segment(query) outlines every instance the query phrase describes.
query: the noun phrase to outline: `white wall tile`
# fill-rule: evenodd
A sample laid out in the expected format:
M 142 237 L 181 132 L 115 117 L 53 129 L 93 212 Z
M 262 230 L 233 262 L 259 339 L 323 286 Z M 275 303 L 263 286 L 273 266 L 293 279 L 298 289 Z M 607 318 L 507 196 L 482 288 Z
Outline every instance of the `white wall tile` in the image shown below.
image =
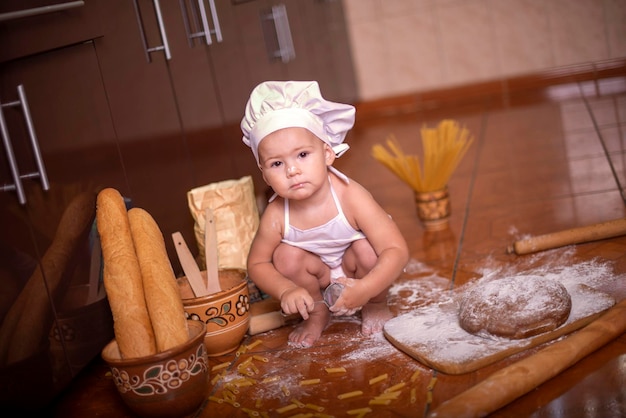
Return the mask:
M 474 81 L 478 81 L 497 77 L 500 71 L 492 24 L 487 0 L 467 0 L 462 2 L 438 5 L 436 10 L 439 22 L 445 66 L 446 82 L 451 85 L 462 84 Z
M 349 30 L 349 35 L 351 40 L 358 39 L 358 42 L 351 44 L 352 52 L 357 82 L 357 86 L 361 97 L 366 97 L 370 99 L 387 96 L 389 88 L 387 82 L 388 72 L 388 49 L 384 41 L 382 25 L 374 25 L 367 23 L 352 24 Z
M 540 69 L 548 68 L 554 65 L 554 61 L 551 50 L 549 20 L 547 13 L 546 0 L 491 0 L 490 7 L 492 11 L 495 37 L 497 48 L 501 62 L 502 75 L 508 75 L 528 73 Z
M 380 14 L 378 10 L 378 0 L 342 0 L 343 2 L 344 12 L 348 25 L 362 23 L 369 21 L 374 21 L 378 16 Z
M 552 48 L 555 59 L 554 65 L 561 66 L 584 62 L 601 60 L 609 58 L 604 18 L 604 11 L 603 2 L 596 0 L 549 0 L 547 3 L 550 22 Z
M 405 94 L 408 85 L 415 90 L 430 88 L 444 84 L 444 71 L 442 59 L 442 51 L 437 32 L 436 20 L 428 9 L 423 13 L 415 14 L 384 20 L 384 31 L 389 54 L 389 60 L 387 66 L 389 77 L 389 94 Z
M 567 65 L 587 63 L 626 56 L 626 0 L 343 0 L 348 22 L 351 46 L 357 75 L 360 100 L 367 100 L 501 78 L 507 76 L 525 74 Z
M 609 54 L 610 58 L 614 58 L 626 56 L 626 0 L 605 0 L 605 16 L 606 20 Z

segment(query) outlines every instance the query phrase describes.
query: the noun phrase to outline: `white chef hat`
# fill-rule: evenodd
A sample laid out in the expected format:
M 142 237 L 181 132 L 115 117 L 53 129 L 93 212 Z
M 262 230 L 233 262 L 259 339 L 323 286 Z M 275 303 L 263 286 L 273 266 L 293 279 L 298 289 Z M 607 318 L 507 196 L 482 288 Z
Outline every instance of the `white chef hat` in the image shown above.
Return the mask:
M 250 147 L 258 163 L 259 161 L 258 148 L 261 141 L 268 135 L 280 129 L 291 127 L 303 127 L 331 146 L 337 156 L 342 155 L 350 147 L 343 142 L 348 131 L 353 127 L 355 118 L 355 108 L 350 105 L 333 102 L 323 99 L 317 81 L 267 81 L 258 85 L 252 92 L 245 109 L 245 114 L 241 122 L 241 127 L 243 134 L 243 142 Z

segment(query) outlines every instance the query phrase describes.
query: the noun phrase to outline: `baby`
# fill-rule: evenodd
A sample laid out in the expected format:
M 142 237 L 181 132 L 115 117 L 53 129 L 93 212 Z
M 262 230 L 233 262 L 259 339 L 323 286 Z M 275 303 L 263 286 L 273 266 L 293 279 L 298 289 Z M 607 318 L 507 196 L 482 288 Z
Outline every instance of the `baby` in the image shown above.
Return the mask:
M 285 81 L 269 81 L 260 84 L 252 91 L 241 124 L 244 144 L 250 146 L 265 181 L 275 193 L 262 215 L 260 225 L 250 249 L 248 260 L 248 276 L 261 290 L 280 301 L 283 312 L 287 314 L 299 313 L 304 320 L 289 336 L 289 342 L 302 347 L 312 347 L 329 323 L 331 315 L 350 315 L 362 309 L 362 333 L 368 335 L 382 331 L 383 325 L 392 315 L 387 304 L 387 293 L 390 286 L 401 273 L 409 258 L 407 245 L 396 224 L 365 189 L 332 166 L 334 160 L 350 147 L 342 142 L 354 123 L 355 110 L 353 106 L 327 101 L 321 95 L 317 82 Z M 329 309 L 323 302 L 323 291 L 332 283 L 340 283 L 345 287 L 338 299 Z

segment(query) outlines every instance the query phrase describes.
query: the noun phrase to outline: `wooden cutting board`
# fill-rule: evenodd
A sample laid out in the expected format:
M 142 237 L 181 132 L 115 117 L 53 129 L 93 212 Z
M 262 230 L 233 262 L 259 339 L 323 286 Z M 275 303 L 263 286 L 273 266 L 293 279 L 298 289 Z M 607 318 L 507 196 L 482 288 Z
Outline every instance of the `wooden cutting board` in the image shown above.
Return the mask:
M 427 366 L 444 373 L 455 375 L 474 371 L 512 355 L 555 339 L 581 328 L 594 320 L 615 303 L 614 299 L 608 294 L 587 288 L 581 288 L 574 292 L 570 291 L 572 299 L 572 308 L 569 319 L 556 330 L 525 339 L 513 340 L 502 338 L 489 339 L 470 334 L 463 330 L 458 323 L 457 306 L 452 299 L 436 304 L 425 306 L 393 318 L 385 324 L 384 335 L 394 346 Z

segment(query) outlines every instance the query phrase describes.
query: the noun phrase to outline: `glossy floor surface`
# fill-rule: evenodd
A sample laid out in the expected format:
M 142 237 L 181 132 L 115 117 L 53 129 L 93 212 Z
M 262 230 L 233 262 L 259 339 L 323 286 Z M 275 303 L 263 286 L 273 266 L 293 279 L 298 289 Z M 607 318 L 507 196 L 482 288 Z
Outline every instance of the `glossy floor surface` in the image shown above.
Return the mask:
M 399 225 L 411 249 L 411 263 L 390 290 L 389 302 L 395 315 L 405 315 L 451 297 L 467 283 L 488 277 L 539 275 L 595 285 L 618 301 L 626 297 L 626 236 L 562 247 L 525 255 L 507 254 L 507 247 L 519 239 L 626 217 L 626 77 L 612 77 L 599 80 L 564 83 L 541 89 L 527 89 L 443 105 L 435 103 L 386 115 L 359 117 L 348 139 L 352 149 L 335 163 L 337 167 L 368 188 Z M 196 417 L 295 416 L 320 416 L 425 417 L 447 400 L 481 382 L 498 370 L 552 345 L 554 340 L 512 355 L 468 373 L 452 374 L 431 368 L 392 345 L 382 333 L 369 338 L 360 334 L 359 316 L 334 319 L 314 348 L 301 349 L 290 346 L 286 338 L 294 325 L 245 338 L 242 347 L 253 347 L 239 355 L 233 353 L 210 360 L 210 366 L 227 365 L 211 372 L 212 388 Z M 626 417 L 626 334 L 620 335 L 572 366 L 490 414 L 497 417 Z M 451 210 L 449 228 L 434 232 L 426 231 L 418 219 L 411 190 L 370 155 L 371 147 L 393 133 L 407 152 L 419 152 L 419 132 L 424 123 L 431 126 L 448 117 L 466 126 L 476 139 L 449 183 Z M 49 413 L 62 417 L 129 417 L 134 415 L 123 405 L 104 364 L 98 358 L 77 379 Z M 330 372 L 326 368 L 342 368 L 346 371 Z M 355 397 L 338 396 L 359 391 Z M 248 385 L 241 384 L 243 378 L 249 378 Z

